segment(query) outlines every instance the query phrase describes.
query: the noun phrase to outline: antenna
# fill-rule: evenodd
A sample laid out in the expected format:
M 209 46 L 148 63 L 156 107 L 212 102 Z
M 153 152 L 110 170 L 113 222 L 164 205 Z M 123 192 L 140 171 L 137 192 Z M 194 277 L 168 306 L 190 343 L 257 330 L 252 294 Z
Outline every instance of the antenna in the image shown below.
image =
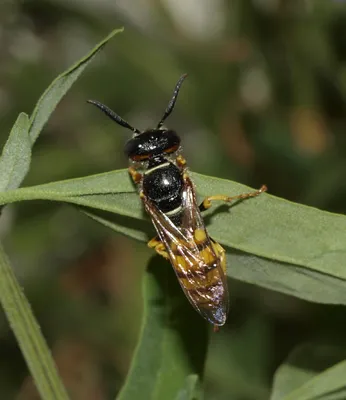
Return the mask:
M 130 125 L 118 115 L 113 111 L 105 105 L 97 101 L 92 100 L 88 100 L 87 102 L 96 106 L 110 118 L 118 124 L 133 131 L 133 132 L 137 134 L 142 133 L 137 129 L 135 128 Z
M 179 92 L 181 86 L 184 80 L 187 76 L 187 74 L 185 74 L 181 76 L 176 85 L 174 90 L 173 95 L 170 101 L 169 102 L 164 114 L 162 118 L 158 124 L 157 128 L 160 128 L 164 122 L 166 118 L 170 115 L 174 108 Z

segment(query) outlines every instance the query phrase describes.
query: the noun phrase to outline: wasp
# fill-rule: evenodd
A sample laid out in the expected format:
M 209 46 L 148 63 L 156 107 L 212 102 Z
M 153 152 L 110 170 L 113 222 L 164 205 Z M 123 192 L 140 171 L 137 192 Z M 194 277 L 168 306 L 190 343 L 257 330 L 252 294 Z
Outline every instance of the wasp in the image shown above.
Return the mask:
M 214 195 L 207 197 L 198 205 L 194 186 L 189 175 L 186 161 L 181 153 L 181 140 L 178 134 L 173 130 L 165 128 L 163 124 L 173 110 L 182 84 L 187 75 L 185 74 L 178 80 L 171 99 L 161 119 L 156 128 L 141 131 L 133 127 L 108 107 L 97 101 L 91 100 L 87 101 L 96 106 L 110 118 L 118 124 L 132 131 L 132 138 L 127 141 L 124 150 L 130 162 L 128 170 L 131 177 L 137 187 L 146 212 L 148 213 L 157 232 L 157 236 L 148 242 L 148 246 L 153 249 L 160 255 L 171 262 L 179 282 L 186 296 L 194 308 L 217 329 L 225 323 L 229 307 L 229 299 L 226 274 L 225 249 L 208 235 L 201 213 L 210 208 L 214 200 L 229 202 L 234 200 L 254 197 L 267 190 L 264 185 L 258 190 L 253 192 L 231 197 L 224 195 Z

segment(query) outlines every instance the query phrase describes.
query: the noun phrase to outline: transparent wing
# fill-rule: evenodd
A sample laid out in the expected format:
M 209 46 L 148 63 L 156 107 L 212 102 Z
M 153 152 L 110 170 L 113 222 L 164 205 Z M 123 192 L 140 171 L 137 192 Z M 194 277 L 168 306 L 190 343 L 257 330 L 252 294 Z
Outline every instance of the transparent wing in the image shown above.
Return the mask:
M 222 265 L 224 255 L 221 247 L 209 238 L 207 233 L 198 207 L 192 182 L 187 177 L 183 193 L 183 207 L 182 224 L 178 227 L 162 212 L 152 203 L 144 197 L 144 203 L 146 210 L 150 216 L 161 240 L 165 247 L 184 293 L 197 311 L 206 319 L 213 324 L 219 326 L 224 324 L 227 316 L 228 308 L 228 297 L 227 282 Z

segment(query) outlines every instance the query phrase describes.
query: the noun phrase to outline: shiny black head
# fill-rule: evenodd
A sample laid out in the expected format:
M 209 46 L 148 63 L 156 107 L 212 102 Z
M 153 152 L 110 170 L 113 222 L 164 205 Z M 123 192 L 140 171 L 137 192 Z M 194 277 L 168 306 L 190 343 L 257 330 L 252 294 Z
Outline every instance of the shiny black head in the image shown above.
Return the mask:
M 132 130 L 134 136 L 125 144 L 125 154 L 134 161 L 143 161 L 164 153 L 168 154 L 178 150 L 180 143 L 180 139 L 176 132 L 162 128 L 163 123 L 173 110 L 181 86 L 187 75 L 185 73 L 178 81 L 176 85 L 171 99 L 165 111 L 163 116 L 158 124 L 156 129 L 141 131 L 133 127 L 105 105 L 97 101 L 89 100 L 88 102 L 95 105 L 105 113 L 109 117 L 117 123 L 122 126 Z
M 180 139 L 176 132 L 172 130 L 158 129 L 152 129 L 144 132 L 139 135 L 135 136 L 126 143 L 124 151 L 126 155 L 130 158 L 135 161 L 143 161 L 155 156 L 165 153 L 168 154 L 175 152 L 179 147 L 180 143 Z

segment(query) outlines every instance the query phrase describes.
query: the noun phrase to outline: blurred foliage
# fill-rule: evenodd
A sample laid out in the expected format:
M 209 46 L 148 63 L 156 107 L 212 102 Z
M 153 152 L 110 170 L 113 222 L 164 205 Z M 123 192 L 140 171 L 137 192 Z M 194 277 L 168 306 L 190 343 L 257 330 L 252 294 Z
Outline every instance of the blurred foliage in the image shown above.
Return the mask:
M 255 187 L 266 182 L 272 194 L 335 212 L 345 213 L 346 181 L 345 97 L 346 93 L 346 5 L 343 1 L 307 0 L 219 0 L 209 1 L 177 0 L 95 0 L 70 2 L 66 0 L 3 0 L 0 5 L 0 132 L 3 145 L 19 112 L 31 113 L 38 98 L 54 77 L 80 57 L 111 29 L 124 25 L 126 30 L 91 66 L 59 105 L 34 148 L 32 167 L 24 185 L 37 184 L 125 167 L 127 162 L 121 150 L 129 133 L 111 123 L 84 102 L 89 98 L 99 99 L 140 129 L 150 126 L 161 116 L 177 78 L 186 71 L 189 75 L 174 113 L 167 123 L 182 135 L 186 157 L 192 169 L 202 173 L 231 179 Z M 142 309 L 140 292 L 142 273 L 152 254 L 144 245 L 114 234 L 69 207 L 53 203 L 33 202 L 6 207 L 0 221 L 0 233 L 22 284 L 53 352 L 63 377 L 73 389 L 74 399 L 113 399 L 125 379 L 138 334 Z M 205 399 L 255 400 L 268 398 L 274 372 L 295 346 L 316 337 L 328 345 L 336 341 L 344 348 L 345 311 L 341 307 L 316 305 L 233 280 L 231 284 L 232 304 L 228 325 L 218 334 L 211 336 L 205 373 Z M 26 367 L 7 324 L 3 317 L 0 322 L 0 398 L 12 399 L 18 394 L 24 399 L 36 398 Z

